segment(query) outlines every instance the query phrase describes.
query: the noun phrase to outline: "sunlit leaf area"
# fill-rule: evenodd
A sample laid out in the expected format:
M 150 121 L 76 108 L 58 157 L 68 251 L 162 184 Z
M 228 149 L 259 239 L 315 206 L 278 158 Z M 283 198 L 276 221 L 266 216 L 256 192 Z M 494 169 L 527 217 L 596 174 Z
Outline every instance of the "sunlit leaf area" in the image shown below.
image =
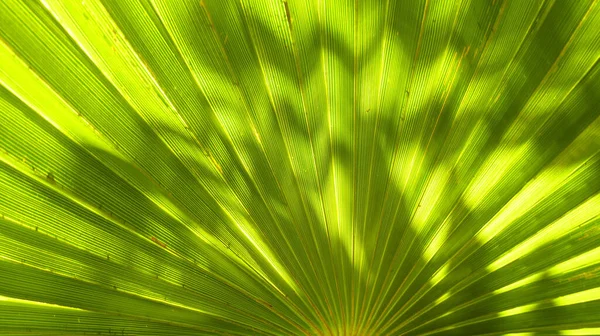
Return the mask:
M 0 335 L 524 335 L 600 335 L 600 0 L 0 0 Z

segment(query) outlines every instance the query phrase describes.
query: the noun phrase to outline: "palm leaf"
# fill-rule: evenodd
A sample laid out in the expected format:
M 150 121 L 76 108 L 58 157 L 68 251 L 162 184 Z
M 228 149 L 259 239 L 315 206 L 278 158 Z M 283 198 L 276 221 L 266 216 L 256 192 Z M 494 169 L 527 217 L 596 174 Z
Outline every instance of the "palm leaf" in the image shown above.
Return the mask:
M 478 1 L 208 0 L 192 1 L 142 0 L 2 0 L 0 8 L 0 335 L 110 335 L 287 334 L 342 335 L 600 334 L 600 6 L 595 0 Z

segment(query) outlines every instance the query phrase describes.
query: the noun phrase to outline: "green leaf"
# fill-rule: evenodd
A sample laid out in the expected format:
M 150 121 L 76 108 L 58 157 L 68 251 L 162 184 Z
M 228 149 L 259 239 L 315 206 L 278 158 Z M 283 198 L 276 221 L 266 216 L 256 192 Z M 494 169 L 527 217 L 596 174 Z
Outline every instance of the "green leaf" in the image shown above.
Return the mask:
M 3 0 L 0 9 L 0 335 L 255 335 L 349 335 L 600 334 L 600 57 L 600 5 L 594 0 L 477 1 L 309 0 L 82 0 Z

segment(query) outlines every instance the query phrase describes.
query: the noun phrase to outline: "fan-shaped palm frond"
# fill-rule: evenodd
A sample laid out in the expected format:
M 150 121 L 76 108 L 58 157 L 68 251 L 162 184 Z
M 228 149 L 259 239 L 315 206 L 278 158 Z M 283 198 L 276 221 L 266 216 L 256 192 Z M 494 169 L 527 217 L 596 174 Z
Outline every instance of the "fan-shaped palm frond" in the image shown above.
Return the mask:
M 0 0 L 0 335 L 255 335 L 349 335 L 600 334 L 600 4 L 594 0 L 418 0 Z

